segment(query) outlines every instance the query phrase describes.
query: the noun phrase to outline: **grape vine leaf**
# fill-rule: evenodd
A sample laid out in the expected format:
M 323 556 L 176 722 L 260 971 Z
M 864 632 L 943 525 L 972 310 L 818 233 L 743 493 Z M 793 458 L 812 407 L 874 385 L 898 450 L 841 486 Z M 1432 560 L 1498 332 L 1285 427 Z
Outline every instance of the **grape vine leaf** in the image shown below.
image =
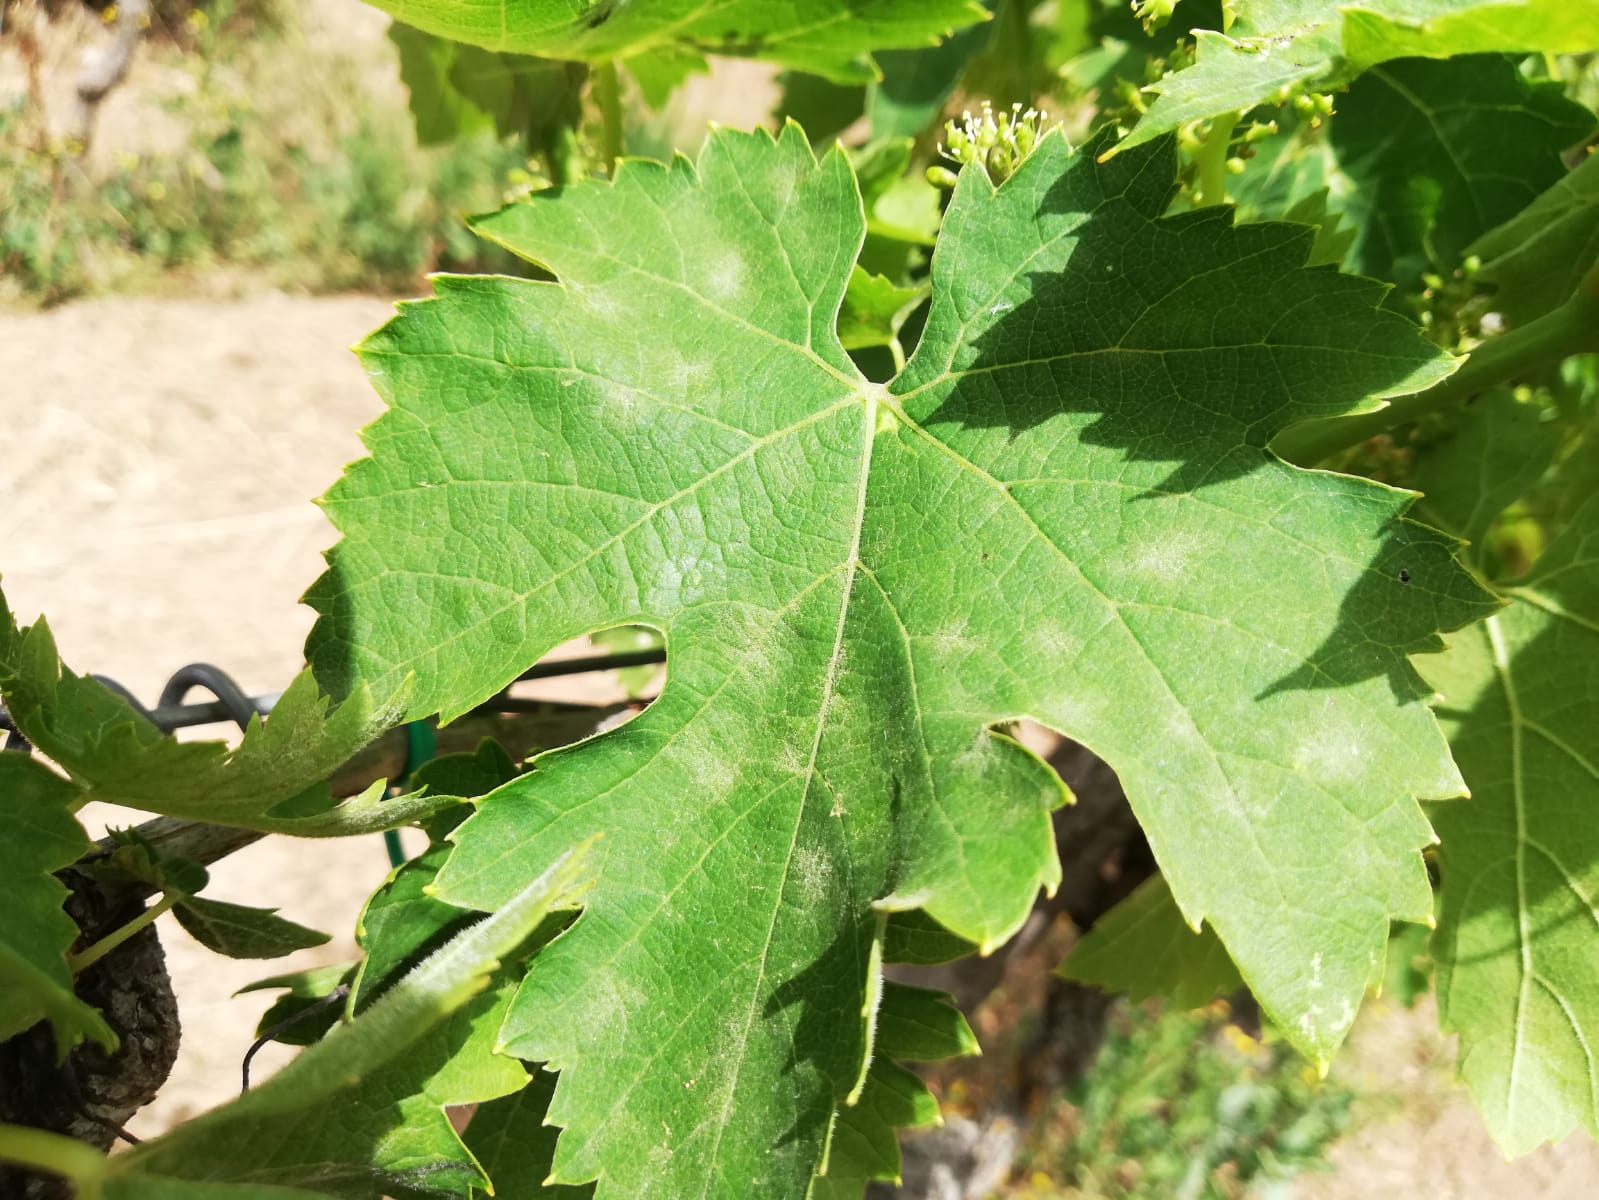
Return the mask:
M 77 789 L 31 757 L 19 752 L 0 752 L 0 878 L 6 881 L 6 918 L 0 925 L 0 1042 L 48 1018 L 52 1023 L 61 1055 L 89 1037 L 110 1051 L 116 1047 L 116 1036 L 97 1011 L 76 997 L 65 957 L 80 931 L 62 907 L 68 891 L 53 873 L 75 861 L 90 848 L 89 840 L 71 811 Z
M 1265 140 L 1242 174 L 1229 184 L 1229 197 L 1234 203 L 1238 222 L 1249 223 L 1278 220 L 1310 225 L 1317 229 L 1316 240 L 1305 265 L 1342 264 L 1358 232 L 1342 223 L 1342 205 L 1333 198 L 1334 184 L 1342 193 L 1345 181 L 1338 176 L 1337 163 L 1327 145 L 1325 125 L 1317 128 L 1283 115 L 1278 123 L 1285 127 L 1280 135 Z
M 868 88 L 864 106 L 874 138 L 915 138 L 939 116 L 954 91 L 961 74 L 974 55 L 981 51 L 993 35 L 990 27 L 976 23 L 958 31 L 936 46 L 884 51 L 877 56 L 881 75 Z
M 61 660 L 45 619 L 20 629 L 0 592 L 0 694 L 13 721 L 30 742 L 63 768 L 80 792 L 76 802 L 99 801 L 215 823 L 318 834 L 387 829 L 434 811 L 438 802 L 422 796 L 380 803 L 377 791 L 336 808 L 326 781 L 331 772 L 395 723 L 408 685 L 400 684 L 383 704 L 374 703 L 368 689 L 359 686 L 331 713 L 309 670 L 301 673 L 282 694 L 267 722 L 255 719 L 236 748 L 219 741 L 180 741 L 164 734 L 119 695 L 92 677 L 74 674 Z M 279 816 L 273 811 L 292 802 L 293 816 Z
M 702 55 L 681 47 L 658 47 L 650 51 L 630 57 L 622 64 L 638 86 L 645 104 L 654 111 L 663 108 L 673 94 L 691 75 L 708 73 L 709 65 Z
M 337 963 L 273 976 L 252 982 L 239 990 L 235 995 L 258 991 L 283 989 L 284 994 L 275 999 L 257 1022 L 256 1037 L 268 1038 L 286 1045 L 307 1046 L 321 1039 L 341 1016 L 343 1008 L 326 999 L 340 987 L 348 988 L 354 980 L 359 963 Z
M 846 350 L 897 344 L 899 332 L 905 320 L 927 295 L 924 287 L 900 286 L 882 275 L 870 274 L 857 265 L 852 272 L 838 319 L 838 333 L 841 343 Z
M 607 0 L 573 4 L 571 0 L 524 0 L 513 6 L 501 0 L 369 0 L 400 21 L 439 36 L 501 52 L 592 62 L 626 59 L 658 51 L 709 53 L 767 60 L 843 82 L 866 82 L 876 76 L 870 53 L 881 49 L 932 45 L 953 29 L 987 18 L 986 10 L 974 0 L 793 0 L 777 6 L 766 0 L 653 0 L 649 3 Z
M 581 96 L 588 72 L 581 65 L 514 54 L 502 54 L 435 36 L 397 21 L 390 26 L 389 37 L 398 51 L 401 80 L 407 88 L 418 141 L 425 145 L 444 144 L 479 133 L 518 137 L 530 152 L 539 148 L 560 128 L 578 128 L 582 117 Z
M 1365 72 L 1339 100 L 1327 140 L 1341 176 L 1340 210 L 1357 232 L 1345 262 L 1347 269 L 1398 283 L 1403 291 L 1418 288 L 1424 271 L 1450 272 L 1458 267 L 1469 243 L 1522 210 L 1567 173 L 1560 155 L 1592 132 L 1596 120 L 1590 111 L 1566 97 L 1560 82 L 1527 80 L 1509 56 L 1488 54 L 1437 61 L 1417 58 L 1394 61 Z
M 544 1183 L 551 1170 L 558 1129 L 545 1121 L 557 1078 L 550 1072 L 538 1070 L 524 1089 L 478 1107 L 463 1135 L 465 1143 L 492 1182 L 495 1194 L 517 1200 L 585 1200 L 593 1194 L 591 1186 L 569 1186 Z
M 1489 531 L 1500 514 L 1543 477 L 1555 457 L 1559 431 L 1544 419 L 1540 405 L 1518 401 L 1510 389 L 1502 387 L 1477 398 L 1419 457 L 1410 483 L 1424 495 L 1415 508 L 1417 517 L 1461 537 L 1468 545 L 1466 553 L 1473 565 L 1485 573 Z
M 1177 168 L 1169 141 L 1100 164 L 1051 135 L 1001 188 L 963 172 L 934 255 L 932 312 L 913 359 L 887 388 L 856 373 L 833 327 L 866 224 L 845 154 L 816 158 L 793 125 L 780 136 L 714 131 L 697 165 L 626 162 L 614 181 L 541 194 L 479 224 L 483 232 L 551 271 L 557 282 L 440 277 L 435 300 L 409 304 L 361 352 L 390 409 L 365 435 L 370 449 L 323 501 L 343 537 L 308 599 L 321 613 L 307 652 L 332 693 L 417 676 L 411 712 L 462 713 L 564 639 L 619 622 L 663 629 L 671 658 L 660 699 L 623 728 L 539 759 L 460 826 L 436 889 L 446 901 L 491 910 L 566 843 L 605 830 L 585 914 L 539 957 L 503 1032 L 510 1051 L 558 1070 L 556 1181 L 600 1180 L 598 1196 L 805 1194 L 837 1105 L 857 1092 L 866 1066 L 880 916 L 913 907 L 986 949 L 1006 939 L 1057 875 L 1048 814 L 1063 792 L 1046 766 L 993 726 L 1027 715 L 1086 744 L 1116 769 L 1188 920 L 1209 919 L 1268 1011 L 1318 1060 L 1338 1045 L 1381 962 L 1391 917 L 1425 920 L 1432 900 L 1419 852 L 1432 836 L 1415 800 L 1463 789 L 1408 658 L 1493 606 L 1453 558 L 1454 540 L 1404 519 L 1409 493 L 1284 464 L 1264 448 L 1281 428 L 1303 419 L 1364 410 L 1441 378 L 1452 364 L 1401 317 L 1379 310 L 1382 284 L 1301 267 L 1314 236 L 1302 226 L 1235 227 L 1219 209 L 1165 219 Z
M 1206 926 L 1197 932 L 1186 924 L 1164 879 L 1157 874 L 1143 883 L 1102 918 L 1075 944 L 1060 968 L 1061 976 L 1117 993 L 1127 993 L 1135 1002 L 1160 995 L 1185 1008 L 1197 1008 L 1238 988 L 1243 983 L 1221 940 Z
M 1237 9 L 1237 18 L 1224 33 L 1214 29 L 1195 30 L 1196 62 L 1150 86 L 1159 95 L 1114 153 L 1149 141 L 1187 122 L 1250 109 L 1286 91 L 1327 91 L 1343 86 L 1374 66 L 1402 57 L 1446 58 L 1477 53 L 1516 52 L 1581 53 L 1599 46 L 1599 6 L 1562 0 L 1366 0 L 1361 4 L 1336 0 L 1256 0 Z
M 98 1193 L 105 1200 L 328 1200 L 329 1193 L 274 1185 L 204 1182 L 197 1182 L 153 1176 L 119 1176 L 107 1181 Z
M 352 1021 L 339 1025 L 265 1083 L 226 1104 L 110 1160 L 111 1175 L 305 1187 L 337 1197 L 465 1197 L 488 1182 L 444 1116 L 445 1105 L 489 1100 L 519 1090 L 529 1078 L 520 1062 L 496 1052 L 499 1026 L 514 989 L 515 976 L 498 970 L 557 906 L 579 895 L 587 867 L 587 847 L 562 856 L 498 911 L 458 933 Z
M 330 935 L 301 925 L 276 915 L 276 910 L 242 905 L 191 896 L 174 905 L 174 918 L 192 937 L 212 951 L 231 958 L 262 959 L 281 957 L 302 949 L 328 943 Z
M 864 115 L 867 88 L 862 84 L 841 84 L 806 72 L 784 71 L 777 78 L 779 93 L 773 115 L 779 124 L 792 120 L 806 129 L 815 146 L 824 148 Z
M 873 1060 L 858 1102 L 840 1109 L 832 1135 L 825 1175 L 816 1176 L 806 1200 L 861 1200 L 870 1182 L 900 1183 L 901 1162 L 897 1131 L 939 1125 L 943 1121 L 935 1098 L 918 1076 L 888 1060 L 889 1051 L 884 1048 L 884 1057 Z
M 1461 1036 L 1460 1071 L 1497 1142 L 1510 1154 L 1524 1153 L 1579 1126 L 1599 1136 L 1599 1066 L 1592 1049 L 1599 1034 L 1599 834 L 1590 816 L 1599 806 L 1599 570 L 1599 496 L 1593 496 L 1524 577 L 1501 589 L 1512 605 L 1464 635 L 1445 654 L 1420 660 L 1424 674 L 1445 698 L 1439 710 L 1473 797 L 1465 803 L 1440 806 L 1431 814 L 1440 838 L 1441 916 L 1434 943 L 1441 1026 Z
M 1476 281 L 1495 287 L 1494 306 L 1513 325 L 1524 324 L 1556 308 L 1574 294 L 1583 275 L 1599 261 L 1599 155 L 1589 153 L 1577 167 L 1559 179 L 1522 212 L 1479 238 L 1468 250 L 1485 260 Z
M 807 1200 L 860 1200 L 871 1181 L 899 1183 L 901 1162 L 897 1130 L 920 1128 L 943 1123 L 936 1099 L 920 1078 L 893 1060 L 933 1061 L 979 1053 L 975 1036 L 947 994 L 890 983 L 884 985 L 873 1042 L 873 1059 L 856 1103 L 839 1108 L 822 1174 L 815 1179 Z

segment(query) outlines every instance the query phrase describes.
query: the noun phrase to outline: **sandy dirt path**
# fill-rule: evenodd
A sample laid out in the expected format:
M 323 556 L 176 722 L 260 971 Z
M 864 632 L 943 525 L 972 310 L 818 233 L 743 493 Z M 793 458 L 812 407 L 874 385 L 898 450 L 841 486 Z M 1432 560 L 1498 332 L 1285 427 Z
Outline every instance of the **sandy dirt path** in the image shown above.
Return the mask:
M 392 312 L 388 302 L 371 298 L 295 299 L 268 293 L 242 302 L 217 303 L 106 299 L 43 313 L 0 316 L 0 421 L 7 445 L 0 483 L 0 566 L 8 599 L 22 621 L 46 612 L 64 656 L 76 669 L 109 674 L 151 703 L 170 672 L 189 661 L 210 661 L 230 672 L 252 693 L 280 690 L 298 669 L 312 614 L 296 600 L 318 573 L 333 531 L 311 502 L 361 450 L 356 431 L 381 409 L 348 346 Z M 355 956 L 351 931 L 362 901 L 388 869 L 381 844 L 375 837 L 357 842 L 267 841 L 215 866 L 208 896 L 282 908 L 284 915 L 335 935 L 330 945 L 273 962 L 238 962 L 211 955 L 166 918 L 161 923 L 185 1027 L 181 1055 L 170 1086 L 130 1127 L 145 1135 L 237 1094 L 241 1059 L 269 995 L 231 998 L 237 987 L 278 971 Z M 101 812 L 94 820 L 126 823 L 135 816 Z M 286 1056 L 268 1051 L 266 1071 Z
M 22 620 L 46 611 L 69 663 L 115 677 L 150 699 L 173 669 L 191 660 L 213 660 L 255 692 L 281 688 L 297 669 L 311 615 L 296 599 L 318 573 L 333 532 L 310 501 L 362 450 L 355 431 L 380 410 L 349 345 L 389 316 L 388 302 L 366 297 L 310 299 L 264 294 L 226 303 L 111 298 L 33 314 L 0 314 L 0 567 L 8 596 Z M 1599 1193 L 1599 1149 L 1582 1136 L 1510 1165 L 1489 1141 L 1464 1095 L 1445 1086 L 1452 1056 L 1422 1014 L 1365 1018 L 1343 1066 L 1371 1096 L 1366 1126 L 1335 1149 L 1332 1172 L 1302 1181 L 1296 1194 L 1321 1200 L 1412 1192 L 1436 1200 L 1585 1200 Z M 231 996 L 244 983 L 284 969 L 353 957 L 351 930 L 361 902 L 387 870 L 376 838 L 334 843 L 268 841 L 217 866 L 211 891 L 217 898 L 283 906 L 284 915 L 335 934 L 331 945 L 271 963 L 234 963 L 203 951 L 166 918 L 161 923 L 185 1024 L 184 1051 L 162 1099 L 133 1121 L 133 1131 L 147 1135 L 236 1093 L 240 1060 L 266 998 Z

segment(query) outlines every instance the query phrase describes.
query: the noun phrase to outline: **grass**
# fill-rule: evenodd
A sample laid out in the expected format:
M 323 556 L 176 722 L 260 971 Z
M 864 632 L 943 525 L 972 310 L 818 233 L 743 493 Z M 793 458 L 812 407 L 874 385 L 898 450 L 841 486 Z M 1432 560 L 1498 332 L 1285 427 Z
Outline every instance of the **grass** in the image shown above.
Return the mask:
M 1322 1166 L 1329 1147 L 1347 1127 L 1354 1093 L 1340 1083 L 1323 1081 L 1287 1046 L 1271 1036 L 1257 1041 L 1229 1022 L 1224 1004 L 1195 1013 L 1161 1010 L 1153 1006 L 1120 1006 L 1112 1015 L 1105 1044 L 1093 1068 L 1048 1115 L 1036 1135 L 1018 1184 L 1007 1195 L 1013 1200 L 1230 1200 L 1240 1197 L 1287 1197 L 1296 1174 Z

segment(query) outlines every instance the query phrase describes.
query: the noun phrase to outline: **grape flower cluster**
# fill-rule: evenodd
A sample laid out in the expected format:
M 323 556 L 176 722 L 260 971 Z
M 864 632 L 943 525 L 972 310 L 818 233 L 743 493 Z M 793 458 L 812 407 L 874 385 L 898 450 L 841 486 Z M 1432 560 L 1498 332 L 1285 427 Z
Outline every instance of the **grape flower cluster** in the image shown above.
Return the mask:
M 1027 157 L 1044 133 L 1048 113 L 1017 103 L 996 113 L 991 103 L 985 101 L 979 114 L 965 111 L 960 122 L 949 120 L 945 126 L 945 141 L 938 145 L 939 155 L 957 165 L 955 172 L 938 163 L 928 169 L 928 179 L 938 187 L 953 188 L 959 168 L 979 163 L 992 181 L 997 184 L 1010 176 Z

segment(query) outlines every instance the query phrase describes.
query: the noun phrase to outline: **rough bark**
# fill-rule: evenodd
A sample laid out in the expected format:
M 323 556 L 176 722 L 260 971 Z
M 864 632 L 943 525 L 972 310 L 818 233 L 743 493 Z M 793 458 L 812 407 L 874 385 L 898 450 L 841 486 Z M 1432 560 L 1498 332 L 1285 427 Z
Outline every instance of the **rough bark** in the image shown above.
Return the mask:
M 58 1065 L 54 1035 L 47 1022 L 0 1044 L 0 1121 L 65 1133 L 106 1151 L 123 1125 L 158 1093 L 176 1060 L 181 1034 L 178 1011 L 158 934 L 152 925 L 134 936 L 76 977 L 76 994 L 101 1011 L 121 1042 L 113 1055 L 90 1043 L 80 1046 Z M 69 872 L 64 874 L 74 891 L 65 906 L 84 932 L 80 944 L 89 945 L 138 916 L 143 906 L 135 900 L 111 901 L 86 878 Z M 0 1196 L 22 1200 L 67 1200 L 72 1190 L 64 1179 L 0 1166 Z

